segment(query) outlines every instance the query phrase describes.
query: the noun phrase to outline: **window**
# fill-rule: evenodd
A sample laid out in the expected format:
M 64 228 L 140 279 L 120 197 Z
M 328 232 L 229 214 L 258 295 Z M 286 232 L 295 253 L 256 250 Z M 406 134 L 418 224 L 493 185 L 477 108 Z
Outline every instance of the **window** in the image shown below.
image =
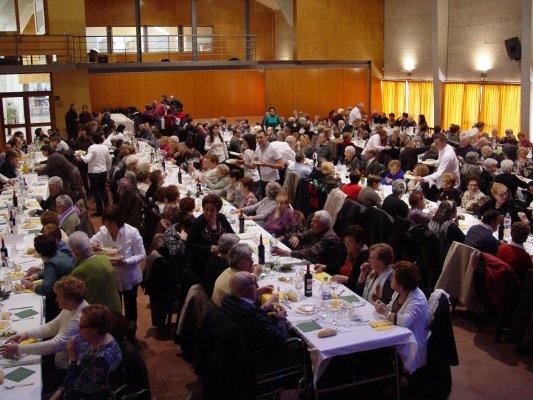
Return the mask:
M 10 32 L 17 31 L 16 19 L 15 8 L 15 4 L 14 0 L 0 0 L 0 32 Z
M 108 52 L 107 45 L 108 47 L 107 31 L 107 27 L 86 27 L 87 45 L 87 51 L 94 50 L 101 52 Z
M 112 43 L 113 53 L 136 53 L 136 27 L 112 27 Z
M 197 44 L 198 52 L 213 52 L 213 27 L 197 27 Z M 184 44 L 183 48 L 185 52 L 192 52 L 192 26 L 183 26 Z
M 0 93 L 10 92 L 47 91 L 51 91 L 50 74 L 46 73 L 41 74 L 12 74 L 0 75 Z
M 179 51 L 178 27 L 147 27 L 147 42 L 148 52 L 169 52 L 167 51 L 175 52 Z M 143 50 L 146 51 L 144 47 L 143 45 Z

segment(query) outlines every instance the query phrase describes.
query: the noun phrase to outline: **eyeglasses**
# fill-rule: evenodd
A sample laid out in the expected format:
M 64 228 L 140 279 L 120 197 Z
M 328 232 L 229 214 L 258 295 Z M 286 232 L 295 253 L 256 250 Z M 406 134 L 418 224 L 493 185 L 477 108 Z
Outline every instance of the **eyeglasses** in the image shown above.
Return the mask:
M 497 196 L 507 196 L 507 192 L 503 192 L 501 193 L 496 193 Z

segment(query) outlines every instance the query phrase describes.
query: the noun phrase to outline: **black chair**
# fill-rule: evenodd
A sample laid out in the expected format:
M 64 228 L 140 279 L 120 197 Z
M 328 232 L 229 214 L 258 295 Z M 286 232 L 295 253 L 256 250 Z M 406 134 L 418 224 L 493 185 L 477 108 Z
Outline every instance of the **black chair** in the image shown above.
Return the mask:
M 122 399 L 124 395 L 135 395 L 134 399 L 145 400 L 151 400 L 148 376 L 146 366 L 142 358 L 131 343 L 127 341 L 123 344 L 122 353 L 122 360 L 118 360 L 111 365 L 108 372 L 108 386 L 113 392 L 116 399 L 120 393 Z
M 394 242 L 393 235 L 394 218 L 384 211 L 376 207 L 371 207 L 367 210 L 364 226 L 367 237 L 367 243 L 369 246 L 377 243 L 386 243 L 390 244 Z

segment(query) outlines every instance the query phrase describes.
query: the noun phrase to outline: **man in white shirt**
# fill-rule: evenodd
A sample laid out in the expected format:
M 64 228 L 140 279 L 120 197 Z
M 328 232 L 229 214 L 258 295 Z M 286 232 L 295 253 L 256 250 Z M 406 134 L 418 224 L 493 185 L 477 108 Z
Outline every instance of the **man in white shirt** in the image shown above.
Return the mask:
M 269 181 L 277 181 L 280 179 L 278 170 L 284 169 L 284 162 L 279 150 L 272 146 L 272 143 L 268 142 L 265 131 L 261 130 L 256 133 L 257 145 L 255 152 L 255 156 L 259 170 L 263 196 L 264 194 L 264 189 Z
M 362 118 L 361 112 L 364 108 L 364 104 L 362 103 L 358 103 L 356 107 L 354 107 L 350 113 L 349 118 L 349 125 L 353 125 L 353 123 L 357 120 Z
M 452 146 L 447 143 L 447 137 L 442 132 L 437 134 L 433 135 L 434 141 L 434 146 L 439 153 L 438 161 L 435 165 L 437 168 L 435 172 L 425 177 L 415 177 L 416 182 L 432 182 L 436 183 L 437 188 L 441 188 L 442 175 L 446 172 L 453 173 L 457 178 L 457 186 L 460 186 L 460 171 L 459 162 Z
M 387 146 L 383 146 L 382 143 L 387 137 L 387 132 L 383 129 L 379 129 L 376 133 L 371 136 L 370 137 L 367 142 L 363 151 L 362 150 L 362 154 L 366 159 L 366 154 L 369 149 L 374 149 L 377 151 L 379 151 L 387 148 Z

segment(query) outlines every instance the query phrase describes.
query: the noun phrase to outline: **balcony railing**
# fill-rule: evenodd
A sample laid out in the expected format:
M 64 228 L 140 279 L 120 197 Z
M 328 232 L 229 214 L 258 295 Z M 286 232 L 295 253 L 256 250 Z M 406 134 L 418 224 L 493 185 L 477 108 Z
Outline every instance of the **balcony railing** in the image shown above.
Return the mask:
M 0 64 L 39 65 L 57 63 L 132 62 L 137 62 L 137 36 L 114 36 L 110 38 L 102 36 L 76 36 L 68 35 L 6 35 L 0 36 Z M 143 62 L 180 61 L 225 61 L 233 59 L 255 61 L 256 36 L 233 35 L 140 35 Z

